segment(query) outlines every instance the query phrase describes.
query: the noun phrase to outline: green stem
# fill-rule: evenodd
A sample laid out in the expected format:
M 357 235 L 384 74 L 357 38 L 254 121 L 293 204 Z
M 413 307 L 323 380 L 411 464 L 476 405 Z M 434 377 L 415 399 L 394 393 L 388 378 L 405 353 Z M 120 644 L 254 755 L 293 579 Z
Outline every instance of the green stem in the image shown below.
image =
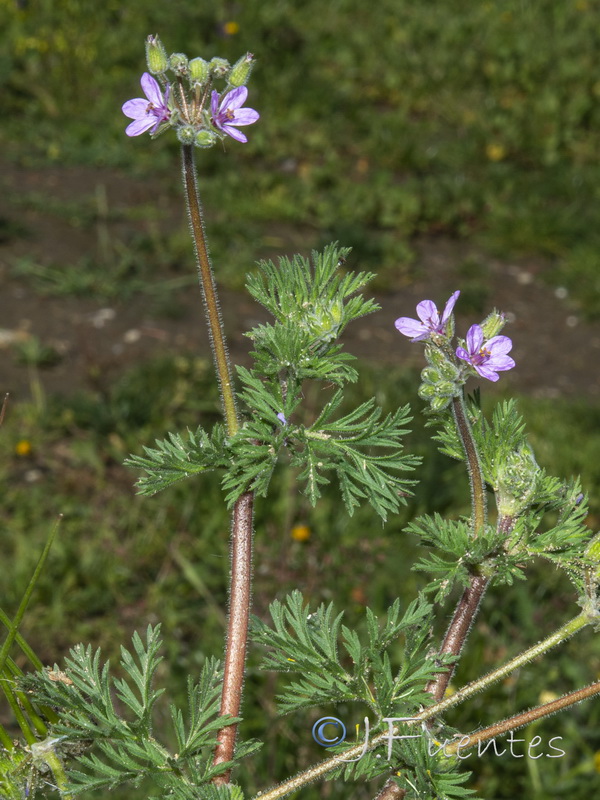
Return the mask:
M 486 499 L 482 471 L 478 452 L 472 434 L 471 428 L 467 416 L 463 396 L 453 398 L 452 406 L 455 421 L 465 454 L 470 481 L 472 508 L 472 520 L 473 536 L 476 537 L 483 533 L 486 519 Z
M 0 724 L 0 744 L 6 751 L 11 752 L 15 746 L 11 738 Z
M 594 615 L 583 612 L 541 642 L 482 678 L 474 681 L 444 700 L 429 707 L 412 718 L 406 725 L 426 722 L 460 703 L 503 677 L 564 641 L 581 629 L 597 619 Z M 345 761 L 359 758 L 366 748 L 363 743 L 350 748 L 342 753 L 325 760 L 266 792 L 258 794 L 255 800 L 276 800 L 314 781 L 324 777 Z M 552 705 L 553 711 L 547 711 L 519 723 L 522 725 L 579 701 L 600 691 L 599 683 L 554 702 L 546 705 L 545 710 Z M 371 751 L 380 745 L 389 741 L 389 732 L 385 731 L 372 738 L 368 743 L 366 750 Z M 514 727 L 520 727 L 513 722 L 516 718 L 512 718 Z M 499 728 L 493 726 L 485 731 Z M 497 723 L 502 726 L 507 723 Z
M 515 670 L 527 664 L 556 646 L 562 643 L 592 622 L 595 619 L 584 611 L 576 617 L 566 623 L 545 639 L 481 678 L 467 685 L 449 697 L 437 704 L 438 713 L 442 713 L 447 709 L 465 700 L 496 682 L 507 676 Z
M 474 733 L 463 737 L 457 742 L 450 743 L 444 746 L 444 754 L 449 755 L 454 754 L 460 749 L 467 749 L 480 742 L 486 741 L 508 732 L 519 728 L 571 706 L 600 693 L 600 680 L 584 688 L 570 693 L 556 700 L 514 716 Z
M 202 210 L 198 191 L 193 149 L 192 145 L 182 145 L 182 168 L 189 221 L 197 259 L 201 285 L 208 322 L 210 339 L 218 377 L 226 422 L 229 435 L 233 436 L 239 428 L 237 416 L 229 356 L 226 345 L 214 278 L 204 231 Z
M 51 770 L 55 779 L 57 788 L 63 800 L 74 800 L 74 795 L 66 789 L 68 784 L 66 774 L 62 763 L 56 753 L 51 749 L 49 749 L 44 758 L 45 762 Z
M 4 673 L 1 679 L 3 692 L 10 706 L 15 719 L 21 730 L 28 745 L 35 744 L 37 740 L 35 735 L 30 726 L 16 698 L 11 686 L 12 681 L 8 682 Z

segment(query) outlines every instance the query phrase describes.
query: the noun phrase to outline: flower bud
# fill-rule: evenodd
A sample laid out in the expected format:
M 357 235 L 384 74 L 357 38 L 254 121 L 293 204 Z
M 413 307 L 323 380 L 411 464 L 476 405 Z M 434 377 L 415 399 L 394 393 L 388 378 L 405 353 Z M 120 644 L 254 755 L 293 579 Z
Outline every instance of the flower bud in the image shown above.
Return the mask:
M 183 144 L 191 144 L 195 142 L 196 132 L 192 125 L 184 125 L 177 128 L 177 137 L 179 141 Z
M 540 467 L 538 466 L 531 447 L 525 442 L 519 449 L 508 454 L 499 465 L 497 471 L 497 480 L 496 499 L 499 513 L 503 515 L 514 515 L 523 511 L 534 499 Z
M 237 88 L 246 84 L 249 78 L 254 62 L 254 56 L 250 53 L 246 53 L 246 55 L 239 59 L 234 65 L 231 70 L 228 80 L 229 85 L 235 88 Z
M 202 148 L 207 148 L 212 146 L 216 142 L 218 137 L 214 132 L 207 130 L 201 130 L 195 134 L 194 142 L 195 146 Z
M 449 406 L 451 402 L 451 398 L 449 397 L 435 396 L 430 402 L 430 407 L 432 411 L 438 413 L 444 410 Z
M 506 324 L 506 316 L 502 313 L 495 310 L 479 325 L 483 331 L 484 339 L 488 340 L 499 334 Z
M 187 56 L 181 53 L 172 53 L 169 59 L 169 67 L 177 76 L 186 76 L 189 72 L 189 64 Z
M 189 61 L 189 77 L 192 84 L 202 86 L 207 82 L 210 74 L 210 70 L 209 63 L 202 58 L 198 57 Z
M 445 380 L 456 381 L 459 375 L 459 370 L 443 351 L 428 344 L 425 349 L 425 357 L 427 361 L 431 366 L 436 368 L 440 376 Z
M 420 398 L 424 400 L 429 401 L 436 397 L 437 393 L 435 385 L 424 383 L 418 388 L 418 394 Z
M 422 370 L 421 374 L 421 378 L 423 382 L 427 384 L 436 385 L 440 381 L 441 377 L 439 372 L 435 369 L 431 367 L 427 367 Z
M 149 72 L 156 75 L 164 73 L 167 69 L 169 63 L 165 48 L 157 35 L 149 35 L 146 40 L 146 59 Z
M 451 381 L 440 380 L 436 385 L 437 392 L 440 396 L 451 397 L 456 394 L 456 384 Z
M 216 78 L 226 78 L 231 68 L 229 63 L 226 59 L 215 57 L 210 60 L 209 66 L 211 74 Z

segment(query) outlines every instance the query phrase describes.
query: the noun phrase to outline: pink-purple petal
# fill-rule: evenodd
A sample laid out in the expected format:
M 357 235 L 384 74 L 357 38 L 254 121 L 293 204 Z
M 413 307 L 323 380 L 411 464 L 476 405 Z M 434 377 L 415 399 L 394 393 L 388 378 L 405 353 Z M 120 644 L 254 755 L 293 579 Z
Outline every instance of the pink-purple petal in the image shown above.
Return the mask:
M 436 327 L 439 323 L 439 316 L 436 305 L 430 300 L 424 300 L 419 303 L 416 308 L 417 314 L 424 324 L 426 324 L 432 329 Z
M 415 341 L 429 336 L 430 331 L 423 323 L 411 318 L 402 317 L 395 321 L 395 327 L 399 332 Z
M 498 381 L 499 377 L 489 363 L 487 364 L 475 365 L 475 369 L 480 375 L 488 380 L 495 382 Z
M 136 98 L 125 102 L 122 107 L 122 112 L 127 116 L 133 119 L 137 119 L 145 115 L 149 100 L 141 98 Z
M 148 99 L 153 105 L 159 107 L 163 105 L 164 101 L 162 92 L 159 84 L 149 73 L 145 72 L 142 76 L 140 81 L 142 88 Z
M 503 336 L 495 336 L 486 343 L 487 349 L 493 354 L 507 354 L 512 348 L 512 341 L 509 337 Z
M 140 135 L 144 133 L 154 126 L 155 122 L 155 118 L 149 115 L 135 120 L 126 127 L 125 134 L 131 137 Z
M 441 320 L 441 324 L 443 327 L 450 317 L 458 298 L 460 294 L 460 290 L 456 290 L 451 296 L 448 300 L 445 306 L 442 316 Z
M 252 124 L 258 120 L 260 115 L 253 109 L 248 108 L 246 109 L 241 109 L 234 112 L 234 118 L 227 124 L 239 126 Z
M 241 86 L 227 93 L 223 98 L 220 108 L 222 111 L 225 107 L 229 110 L 234 110 L 242 107 L 248 96 L 248 90 L 246 86 Z
M 247 142 L 247 138 L 242 132 L 231 126 L 232 123 L 222 126 L 222 129 L 231 137 L 240 142 L 245 143 Z
M 493 356 L 488 363 L 494 370 L 499 371 L 505 371 L 511 369 L 515 367 L 515 361 L 511 357 L 504 355 L 500 355 L 498 356 Z
M 484 339 L 483 331 L 479 325 L 475 324 L 470 327 L 466 337 L 466 341 L 468 350 L 471 355 L 478 353 L 483 343 Z

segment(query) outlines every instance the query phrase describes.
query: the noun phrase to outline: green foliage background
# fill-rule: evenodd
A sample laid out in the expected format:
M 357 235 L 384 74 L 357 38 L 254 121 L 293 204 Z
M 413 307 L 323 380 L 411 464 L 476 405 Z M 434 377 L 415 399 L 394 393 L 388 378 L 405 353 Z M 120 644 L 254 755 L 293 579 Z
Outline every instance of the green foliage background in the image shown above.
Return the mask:
M 171 172 L 176 142 L 148 148 L 146 141 L 125 141 L 120 105 L 139 92 L 138 77 L 144 69 L 142 44 L 148 32 L 159 33 L 168 50 L 235 59 L 246 50 L 258 57 L 249 96 L 261 114 L 261 124 L 253 127 L 248 146 L 236 149 L 235 168 L 224 170 L 218 150 L 202 153 L 203 195 L 218 221 L 238 219 L 233 232 L 227 223 L 213 235 L 213 248 L 227 253 L 231 280 L 239 284 L 247 263 L 256 257 L 256 242 L 267 248 L 288 226 L 303 229 L 305 248 L 336 240 L 353 247 L 361 262 L 388 281 L 410 271 L 412 238 L 425 234 L 470 235 L 495 254 L 534 253 L 549 256 L 547 278 L 567 287 L 591 317 L 600 314 L 599 230 L 596 213 L 599 181 L 600 11 L 598 0 L 557 3 L 552 0 L 437 0 L 427 3 L 386 0 L 367 6 L 359 0 L 341 0 L 323 5 L 317 0 L 229 3 L 212 0 L 148 4 L 140 0 L 97 4 L 90 0 L 1 1 L 0 87 L 5 108 L 0 142 L 6 155 L 32 163 L 88 163 L 156 174 Z
M 31 166 L 90 164 L 177 186 L 177 143 L 125 139 L 121 102 L 138 95 L 145 35 L 158 32 L 169 50 L 234 59 L 248 49 L 258 57 L 249 95 L 262 116 L 246 148 L 202 154 L 203 196 L 210 213 L 213 254 L 227 263 L 226 280 L 234 286 L 259 254 L 276 252 L 284 235 L 300 235 L 303 249 L 339 238 L 385 286 L 411 279 L 413 243 L 421 236 L 469 237 L 491 254 L 534 253 L 548 257 L 545 277 L 569 288 L 590 318 L 600 315 L 599 230 L 597 216 L 599 178 L 600 4 L 595 0 L 558 3 L 553 0 L 443 0 L 419 4 L 407 0 L 260 2 L 93 2 L 89 0 L 0 0 L 0 89 L 4 111 L 0 137 L 3 157 Z M 212 424 L 219 411 L 209 364 L 185 357 L 143 365 L 98 393 L 12 408 L 0 436 L 3 537 L 0 595 L 5 609 L 15 608 L 55 516 L 64 513 L 59 538 L 23 631 L 48 661 L 58 660 L 71 644 L 90 639 L 114 660 L 132 629 L 161 621 L 168 648 L 157 677 L 183 696 L 186 672 L 198 673 L 210 655 L 220 656 L 227 571 L 227 521 L 216 479 L 174 487 L 157 499 L 131 498 L 132 474 L 121 466 L 125 456 L 171 431 Z M 313 511 L 294 491 L 294 475 L 283 466 L 275 472 L 271 500 L 257 507 L 256 613 L 265 616 L 269 601 L 298 585 L 313 602 L 335 600 L 351 624 L 361 624 L 365 603 L 383 611 L 398 594 L 410 601 L 421 579 L 409 570 L 419 553 L 413 540 L 400 531 L 419 512 L 465 513 L 469 490 L 460 467 L 435 452 L 421 426 L 415 376 L 399 370 L 384 376 L 362 367 L 355 402 L 376 394 L 386 413 L 409 401 L 415 409 L 415 432 L 406 446 L 425 457 L 415 503 L 382 528 L 374 512 L 360 508 L 350 521 L 331 490 Z M 525 734 L 563 735 L 568 755 L 554 761 L 482 760 L 475 765 L 478 791 L 489 797 L 588 798 L 597 784 L 600 717 L 591 701 Z M 456 683 L 460 685 L 551 631 L 574 612 L 566 582 L 545 565 L 527 586 L 519 584 L 487 598 Z M 247 684 L 245 735 L 267 737 L 264 753 L 244 777 L 249 787 L 263 788 L 272 766 L 280 779 L 323 755 L 309 735 L 313 720 L 331 712 L 353 725 L 363 715 L 344 705 L 276 720 L 272 700 L 276 679 L 260 673 L 253 653 Z M 600 414 L 594 405 L 522 400 L 538 461 L 550 472 L 566 477 L 578 471 L 591 494 L 591 525 L 598 527 L 600 474 L 597 436 Z M 547 666 L 538 665 L 467 705 L 451 722 L 467 729 L 537 703 L 542 689 L 567 692 L 600 674 L 600 651 L 589 633 L 563 647 Z M 123 259 L 101 278 L 100 292 L 135 290 L 145 281 Z M 67 293 L 96 292 L 99 287 L 75 264 Z M 297 524 L 309 527 L 310 540 L 299 542 L 290 535 Z M 166 249 L 187 253 L 189 245 L 172 236 Z M 31 455 L 17 455 L 17 444 L 24 439 L 32 443 Z M 48 273 L 32 275 L 25 278 L 48 283 Z M 162 250 L 154 245 L 152 263 L 160 263 Z M 79 220 L 96 212 L 78 207 Z M 307 798 L 322 796 L 316 787 L 305 792 Z

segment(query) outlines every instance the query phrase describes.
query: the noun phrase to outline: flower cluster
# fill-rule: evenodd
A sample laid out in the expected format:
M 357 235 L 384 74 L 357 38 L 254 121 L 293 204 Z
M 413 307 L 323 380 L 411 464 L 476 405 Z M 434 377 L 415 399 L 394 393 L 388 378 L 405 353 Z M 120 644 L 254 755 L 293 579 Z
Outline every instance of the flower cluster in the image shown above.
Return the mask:
M 184 54 L 178 53 L 168 56 L 158 37 L 149 36 L 146 43 L 148 70 L 142 75 L 141 84 L 145 97 L 126 101 L 122 107 L 123 113 L 133 121 L 126 128 L 127 136 L 137 136 L 148 131 L 155 137 L 169 128 L 174 128 L 179 140 L 183 143 L 205 148 L 211 146 L 226 135 L 240 142 L 247 142 L 247 138 L 238 128 L 252 124 L 259 119 L 259 113 L 253 109 L 243 107 L 249 93 L 244 84 L 248 80 L 254 60 L 252 55 L 248 53 L 232 66 L 225 59 L 215 58 L 208 62 L 201 58 L 188 59 Z M 225 90 L 221 93 L 212 87 L 216 80 L 227 80 Z M 169 70 L 174 74 L 173 80 L 168 81 L 166 75 Z
M 494 311 L 481 325 L 475 324 L 468 329 L 465 341 L 454 349 L 451 344 L 454 335 L 453 310 L 461 291 L 455 291 L 449 298 L 441 315 L 432 300 L 421 301 L 417 306 L 418 319 L 402 317 L 395 321 L 395 326 L 399 332 L 408 337 L 414 342 L 427 341 L 425 353 L 429 366 L 423 369 L 420 396 L 429 401 L 433 411 L 443 410 L 450 402 L 451 398 L 458 395 L 469 374 L 476 373 L 482 377 L 494 382 L 499 379 L 498 373 L 515 367 L 515 362 L 508 354 L 512 348 L 511 338 L 498 334 L 505 323 L 504 316 Z

